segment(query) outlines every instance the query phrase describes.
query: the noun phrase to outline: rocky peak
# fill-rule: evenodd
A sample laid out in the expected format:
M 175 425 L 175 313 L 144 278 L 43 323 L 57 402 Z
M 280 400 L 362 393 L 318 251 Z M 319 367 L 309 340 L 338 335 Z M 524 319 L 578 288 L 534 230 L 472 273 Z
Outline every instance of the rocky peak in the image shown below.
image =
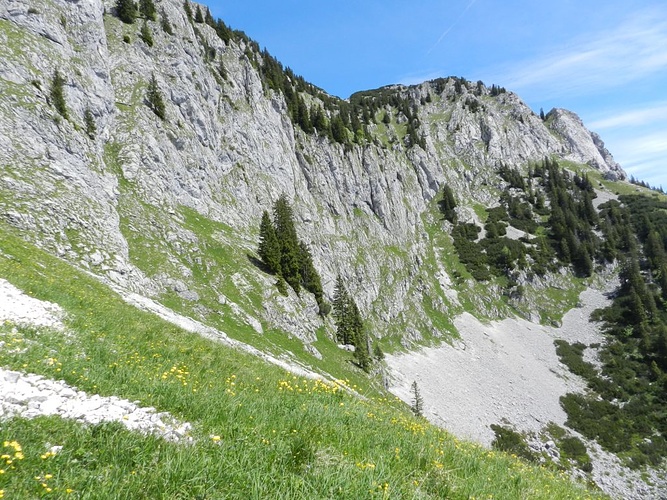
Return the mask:
M 589 131 L 584 125 L 582 120 L 574 112 L 558 108 L 554 108 L 548 113 L 546 118 L 549 128 L 563 138 L 567 151 L 565 158 L 574 162 L 587 164 L 601 171 L 610 179 L 626 179 L 627 175 L 625 173 L 606 148 L 601 138 L 595 133 Z
M 377 325 L 378 336 L 387 329 L 415 339 L 427 332 L 438 332 L 423 309 L 425 296 L 440 313 L 449 314 L 457 307 L 438 282 L 423 278 L 425 255 L 431 255 L 431 270 L 448 282 L 447 266 L 429 238 L 425 219 L 433 208 L 432 200 L 445 182 L 455 188 L 464 212 L 474 218 L 474 204 L 491 205 L 498 201 L 500 164 L 522 168 L 547 156 L 566 158 L 624 177 L 600 142 L 573 113 L 555 109 L 544 122 L 516 95 L 459 78 L 445 78 L 410 87 L 393 86 L 366 93 L 371 100 L 392 92 L 406 102 L 389 100 L 366 122 L 367 137 L 348 129 L 345 145 L 317 133 L 307 133 L 294 123 L 285 94 L 267 82 L 264 55 L 245 37 L 221 38 L 212 26 L 187 20 L 181 0 L 162 0 L 158 5 L 173 27 L 173 36 L 163 31 L 159 20 L 147 22 L 155 43 L 151 46 L 140 37 L 141 19 L 128 26 L 114 16 L 113 0 L 67 1 L 32 3 L 16 0 L 0 5 L 0 40 L 5 48 L 0 79 L 0 216 L 44 247 L 136 291 L 152 295 L 176 292 L 206 312 L 218 307 L 219 303 L 199 304 L 212 291 L 195 277 L 207 268 L 210 282 L 227 283 L 229 295 L 242 297 L 230 313 L 252 325 L 256 315 L 307 340 L 323 322 L 308 316 L 308 300 L 276 297 L 272 290 L 263 292 L 264 310 L 257 311 L 244 294 L 271 282 L 244 257 L 255 251 L 260 216 L 282 192 L 292 200 L 301 238 L 309 244 L 329 298 L 337 275 L 342 274 L 365 314 Z M 194 214 L 216 224 L 215 243 L 243 255 L 230 269 L 217 267 L 204 234 L 193 221 Z M 343 104 L 306 85 L 293 87 L 307 105 L 322 107 L 331 122 Z M 70 117 L 63 119 L 49 103 L 49 85 L 56 67 L 66 79 L 64 93 Z M 154 75 L 165 102 L 165 121 L 157 117 L 147 104 L 146 89 Z M 91 110 L 98 131 L 93 138 L 85 134 L 84 110 Z M 385 112 L 390 115 L 390 124 L 381 123 Z

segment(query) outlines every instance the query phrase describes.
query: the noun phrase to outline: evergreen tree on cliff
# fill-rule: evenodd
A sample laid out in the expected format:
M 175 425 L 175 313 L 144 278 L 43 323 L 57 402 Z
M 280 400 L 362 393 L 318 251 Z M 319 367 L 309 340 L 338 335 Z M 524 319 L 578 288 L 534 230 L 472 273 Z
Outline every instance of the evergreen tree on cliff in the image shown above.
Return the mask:
M 349 323 L 346 319 L 347 309 L 349 301 L 349 296 L 341 276 L 338 274 L 334 291 L 334 300 L 333 302 L 334 316 L 336 327 L 336 336 L 339 343 L 346 344 L 351 344 L 351 337 Z
M 311 253 L 308 247 L 304 242 L 300 241 L 299 244 L 299 250 L 300 272 L 303 287 L 310 292 L 314 294 L 316 300 L 321 314 L 325 314 L 323 291 L 320 276 L 314 266 Z
M 160 119 L 164 120 L 166 116 L 166 107 L 160 90 L 158 84 L 155 74 L 153 74 L 150 81 L 148 85 L 146 97 L 149 106 L 153 111 Z
M 153 0 L 140 0 L 139 5 L 139 9 L 141 13 L 145 18 L 145 19 L 155 21 L 157 17 L 157 13 L 155 5 Z
M 281 261 L 280 247 L 273 224 L 267 211 L 263 211 L 262 218 L 260 225 L 260 239 L 258 253 L 261 259 L 270 271 L 277 275 L 281 274 L 280 260 Z
M 133 0 L 116 0 L 116 13 L 119 19 L 125 23 L 130 24 L 134 23 L 137 16 L 136 6 Z
M 274 204 L 274 219 L 276 235 L 280 246 L 281 260 L 280 264 L 282 275 L 285 280 L 294 290 L 298 294 L 300 290 L 301 277 L 300 272 L 300 259 L 299 244 L 294 223 L 292 209 L 287 199 L 286 195 L 282 194 Z
M 454 224 L 456 223 L 457 217 L 455 209 L 457 205 L 452 189 L 449 185 L 444 185 L 442 193 L 442 199 L 439 203 L 440 209 L 445 219 L 449 221 Z

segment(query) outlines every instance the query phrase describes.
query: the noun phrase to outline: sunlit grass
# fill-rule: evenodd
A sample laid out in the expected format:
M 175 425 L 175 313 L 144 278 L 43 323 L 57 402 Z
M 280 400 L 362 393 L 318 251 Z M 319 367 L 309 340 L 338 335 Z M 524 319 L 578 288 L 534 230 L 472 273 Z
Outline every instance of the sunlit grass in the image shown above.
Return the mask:
M 347 388 L 355 382 L 302 379 L 248 355 L 186 332 L 154 316 L 131 307 L 99 282 L 25 243 L 6 231 L 0 237 L 0 275 L 33 297 L 58 303 L 68 312 L 64 320 L 69 333 L 4 324 L 0 327 L 0 366 L 62 380 L 90 393 L 114 395 L 150 406 L 193 424 L 192 444 L 180 444 L 126 430 L 119 424 L 88 426 L 54 417 L 27 420 L 16 418 L 0 423 L 0 444 L 7 443 L 0 462 L 0 489 L 5 498 L 260 498 L 584 498 L 596 496 L 554 471 L 530 466 L 514 458 L 461 441 L 417 418 L 395 398 L 353 387 L 362 397 L 351 395 Z

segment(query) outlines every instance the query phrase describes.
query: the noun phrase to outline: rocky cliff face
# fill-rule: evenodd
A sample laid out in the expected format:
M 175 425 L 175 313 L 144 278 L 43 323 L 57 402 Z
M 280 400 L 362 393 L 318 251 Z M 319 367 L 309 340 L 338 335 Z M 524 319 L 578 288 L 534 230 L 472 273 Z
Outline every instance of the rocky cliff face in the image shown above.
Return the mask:
M 220 321 L 218 312 L 257 333 L 277 326 L 310 344 L 318 327 L 331 327 L 313 313 L 316 306 L 311 296 L 282 298 L 272 287 L 272 279 L 250 263 L 255 250 L 260 216 L 282 192 L 292 200 L 300 237 L 309 244 L 329 297 L 337 274 L 343 275 L 376 334 L 415 339 L 443 332 L 433 315 L 452 315 L 463 307 L 450 277 L 451 269 L 432 228 L 442 229 L 433 201 L 444 182 L 454 187 L 461 201 L 461 218 L 475 219 L 475 204 L 494 205 L 504 186 L 495 171 L 502 164 L 525 168 L 531 162 L 551 155 L 594 167 L 608 176 L 625 177 L 598 137 L 588 131 L 574 113 L 554 109 L 543 122 L 511 91 L 495 95 L 484 85 L 458 83 L 453 79 L 389 89 L 415 107 L 424 146 L 408 147 L 400 115 L 391 125 L 370 124 L 372 139 L 347 147 L 293 126 L 284 96 L 264 86 L 252 45 L 241 39 L 224 43 L 210 26 L 188 21 L 180 0 L 156 2 L 173 27 L 173 36 L 163 32 L 159 22 L 148 21 L 155 43 L 151 47 L 139 37 L 141 21 L 128 26 L 113 16 L 113 0 L 35 2 L 28 0 L 7 0 L 0 5 L 0 44 L 5 47 L 0 68 L 0 216 L 45 248 L 133 290 L 187 309 L 204 320 Z M 64 77 L 68 119 L 59 116 L 49 99 L 51 78 L 57 68 Z M 146 104 L 146 87 L 154 74 L 166 104 L 166 120 L 160 120 Z M 97 131 L 91 137 L 85 132 L 84 113 L 90 109 Z M 484 298 L 477 303 L 484 315 L 501 313 Z M 458 290 L 473 290 L 474 284 L 461 283 Z M 217 70 L 223 63 L 226 79 Z

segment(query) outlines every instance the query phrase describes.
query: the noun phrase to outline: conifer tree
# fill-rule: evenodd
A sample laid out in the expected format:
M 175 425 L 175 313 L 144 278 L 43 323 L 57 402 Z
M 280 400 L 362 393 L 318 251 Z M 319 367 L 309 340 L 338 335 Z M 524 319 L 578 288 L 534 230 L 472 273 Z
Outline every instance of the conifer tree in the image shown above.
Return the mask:
M 334 317 L 337 330 L 336 334 L 338 342 L 347 345 L 352 344 L 351 333 L 351 326 L 348 318 L 349 296 L 341 276 L 338 275 L 335 286 L 333 306 L 334 310 Z
M 96 127 L 93 115 L 89 107 L 86 107 L 84 114 L 84 122 L 86 133 L 90 139 L 94 140 L 96 135 Z
M 263 211 L 260 227 L 260 239 L 258 253 L 261 259 L 271 272 L 278 275 L 281 275 L 280 259 L 281 261 L 280 247 L 273 224 L 267 211 Z
M 162 97 L 161 91 L 160 91 L 155 74 L 153 74 L 150 81 L 148 85 L 146 98 L 147 98 L 148 105 L 153 111 L 160 119 L 165 120 L 166 114 L 166 107 Z
M 198 5 L 196 9 L 195 17 L 194 19 L 196 23 L 204 23 L 204 19 L 202 14 L 200 6 Z
M 116 0 L 116 13 L 120 20 L 127 24 L 133 24 L 137 15 L 136 5 L 133 0 Z
M 445 184 L 443 187 L 442 199 L 439 203 L 441 212 L 443 213 L 444 218 L 454 224 L 456 223 L 457 217 L 455 209 L 457 205 L 453 192 L 450 186 Z
M 161 11 L 161 27 L 163 31 L 169 35 L 173 35 L 173 29 L 168 17 L 164 9 L 164 7 Z
M 667 264 L 663 264 L 660 270 L 658 278 L 658 282 L 660 286 L 663 300 L 667 302 Z
M 184 0 L 184 2 L 183 6 L 187 19 L 192 22 L 193 20 L 193 14 L 191 5 L 189 1 L 190 0 Z
M 320 276 L 314 266 L 311 253 L 306 243 L 299 241 L 299 250 L 300 272 L 303 287 L 310 292 L 314 294 L 317 303 L 321 313 L 323 312 L 322 308 L 324 303 L 323 292 Z
M 64 85 L 65 81 L 60 72 L 56 69 L 52 78 L 50 94 L 51 103 L 62 117 L 66 119 L 68 118 L 68 112 L 65 99 L 64 90 Z
M 423 399 L 416 381 L 413 381 L 411 388 L 413 396 L 411 408 L 414 414 L 419 417 L 423 416 Z
M 140 0 L 139 5 L 139 10 L 146 20 L 150 20 L 155 21 L 157 14 L 155 5 L 153 0 Z
M 281 269 L 282 275 L 285 280 L 294 290 L 298 294 L 300 291 L 301 275 L 300 277 L 299 244 L 293 218 L 293 211 L 287 199 L 286 195 L 282 194 L 278 199 L 274 205 L 274 221 L 276 234 L 281 250 Z
M 368 338 L 359 309 L 355 301 L 349 296 L 348 309 L 348 320 L 350 324 L 350 329 L 352 337 L 352 342 L 355 347 L 354 357 L 360 367 L 367 373 L 370 369 L 371 360 L 368 343 Z
M 215 21 L 211 13 L 209 8 L 207 6 L 206 10 L 205 19 L 205 23 L 210 26 L 214 28 L 215 28 Z
M 154 41 L 152 35 L 152 33 L 148 25 L 146 20 L 144 20 L 142 27 L 140 31 L 140 36 L 143 41 L 150 47 L 154 46 Z

